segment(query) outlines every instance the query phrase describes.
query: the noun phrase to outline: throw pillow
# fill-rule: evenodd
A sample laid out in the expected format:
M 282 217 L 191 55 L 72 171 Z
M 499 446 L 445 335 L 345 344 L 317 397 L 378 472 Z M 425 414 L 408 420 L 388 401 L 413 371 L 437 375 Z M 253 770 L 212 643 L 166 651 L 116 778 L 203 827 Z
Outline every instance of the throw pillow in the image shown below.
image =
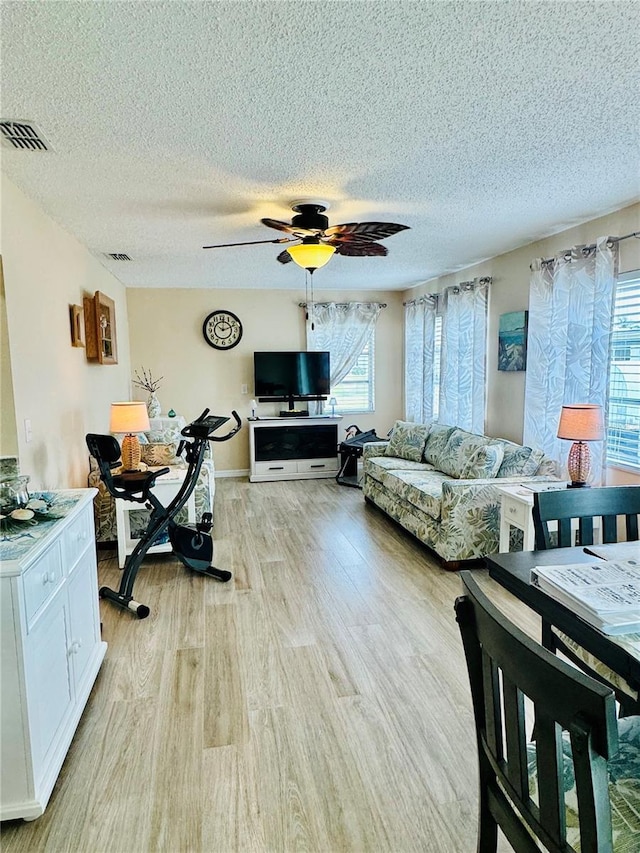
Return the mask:
M 500 478 L 515 476 L 531 476 L 536 473 L 541 462 L 544 457 L 543 451 L 535 451 L 530 447 L 513 444 L 506 441 L 503 445 L 504 454 L 503 461 L 496 476 Z
M 489 444 L 490 440 L 482 435 L 473 434 L 456 427 L 451 434 L 441 456 L 439 470 L 453 477 L 460 478 L 468 460 L 478 448 Z
M 470 455 L 465 464 L 460 475 L 460 479 L 490 479 L 495 478 L 503 460 L 504 452 L 503 447 L 498 444 L 488 444 L 479 447 Z
M 421 462 L 426 440 L 429 434 L 429 425 L 400 421 L 396 421 L 385 452 L 385 456 L 392 456 L 416 462 Z
M 176 454 L 176 445 L 173 441 L 169 443 L 149 443 L 141 448 L 141 457 L 143 462 L 150 466 L 158 466 L 175 465 L 178 461 Z
M 440 465 L 449 438 L 454 431 L 455 427 L 443 424 L 433 423 L 430 428 L 429 434 L 424 451 L 424 460 L 434 465 L 436 469 L 441 470 Z

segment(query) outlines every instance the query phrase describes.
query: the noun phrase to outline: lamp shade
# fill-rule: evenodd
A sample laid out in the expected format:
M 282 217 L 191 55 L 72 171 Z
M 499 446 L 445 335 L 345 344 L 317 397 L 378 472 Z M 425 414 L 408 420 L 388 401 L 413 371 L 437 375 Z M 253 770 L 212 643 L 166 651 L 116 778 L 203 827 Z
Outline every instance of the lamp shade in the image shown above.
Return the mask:
M 604 439 L 604 424 L 602 406 L 595 404 L 573 404 L 562 407 L 559 425 L 557 434 L 558 438 L 579 441 L 598 441 Z
M 313 270 L 323 266 L 329 261 L 335 251 L 334 247 L 329 245 L 317 242 L 303 243 L 287 249 L 288 253 L 297 265 L 303 268 Z
M 150 424 L 146 404 L 143 402 L 118 402 L 111 404 L 110 427 L 110 432 L 115 433 L 134 433 L 150 431 Z

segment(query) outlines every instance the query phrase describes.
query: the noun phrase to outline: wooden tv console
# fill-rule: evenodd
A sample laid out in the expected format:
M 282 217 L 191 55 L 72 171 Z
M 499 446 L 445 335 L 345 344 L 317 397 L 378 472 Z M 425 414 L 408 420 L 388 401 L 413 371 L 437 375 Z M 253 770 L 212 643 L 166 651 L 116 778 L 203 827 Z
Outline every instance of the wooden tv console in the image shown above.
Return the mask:
M 338 441 L 338 429 L 342 416 L 319 416 L 315 417 L 283 417 L 261 418 L 249 421 L 250 449 L 250 482 L 336 477 L 339 469 Z

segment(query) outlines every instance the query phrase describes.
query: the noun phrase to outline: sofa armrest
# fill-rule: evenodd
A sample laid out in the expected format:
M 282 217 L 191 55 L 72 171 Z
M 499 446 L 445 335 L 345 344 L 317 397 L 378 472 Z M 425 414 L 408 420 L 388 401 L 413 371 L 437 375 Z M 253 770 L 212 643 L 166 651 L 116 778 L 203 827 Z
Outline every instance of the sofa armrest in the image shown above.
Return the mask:
M 389 442 L 387 441 L 380 441 L 376 442 L 368 442 L 363 445 L 363 459 L 365 459 L 384 455 Z
M 469 559 L 482 557 L 499 551 L 500 504 L 500 494 L 498 490 L 501 486 L 532 482 L 558 482 L 549 476 L 512 477 L 485 479 L 455 479 L 444 481 L 442 487 L 440 542 L 446 553 L 439 551 L 445 559 Z M 464 557 L 448 556 L 448 552 L 458 555 L 464 554 Z

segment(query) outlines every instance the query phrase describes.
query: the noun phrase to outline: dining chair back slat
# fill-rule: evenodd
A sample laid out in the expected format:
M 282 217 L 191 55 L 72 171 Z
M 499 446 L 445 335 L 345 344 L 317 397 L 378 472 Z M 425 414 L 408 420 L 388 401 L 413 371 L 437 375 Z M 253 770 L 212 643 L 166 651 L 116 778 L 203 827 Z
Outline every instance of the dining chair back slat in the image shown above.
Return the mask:
M 455 601 L 455 609 L 462 639 L 471 688 L 479 763 L 480 797 L 477 850 L 486 853 L 496 850 L 498 825 L 518 853 L 539 851 L 534 836 L 552 853 L 566 853 L 574 848 L 567 838 L 564 764 L 563 731 L 569 733 L 575 777 L 581 851 L 612 852 L 611 812 L 607 776 L 607 762 L 619 749 L 614 692 L 550 653 L 511 623 L 488 599 L 468 570 L 461 573 L 464 594 Z M 533 781 L 529 774 L 528 748 L 535 755 Z M 535 719 L 535 741 L 528 742 L 526 733 Z

